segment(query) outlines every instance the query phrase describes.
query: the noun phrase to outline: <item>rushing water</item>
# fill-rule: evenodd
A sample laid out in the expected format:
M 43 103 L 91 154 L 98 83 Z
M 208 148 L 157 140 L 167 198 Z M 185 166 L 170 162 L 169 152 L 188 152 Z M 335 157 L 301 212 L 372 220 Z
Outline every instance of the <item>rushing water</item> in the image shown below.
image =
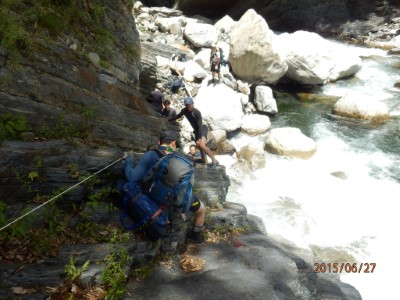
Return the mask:
M 383 124 L 378 124 L 334 116 L 330 112 L 337 98 L 333 97 L 319 97 L 301 100 L 286 96 L 277 97 L 279 111 L 278 115 L 271 119 L 272 128 L 285 127 L 296 127 L 317 142 L 318 148 L 317 153 L 309 160 L 285 158 L 266 153 L 266 167 L 251 174 L 239 174 L 233 166 L 234 159 L 225 156 L 218 159 L 228 166 L 227 172 L 234 179 L 227 200 L 242 203 L 247 207 L 249 213 L 261 217 L 265 224 L 268 234 L 281 236 L 294 242 L 299 246 L 313 249 L 316 257 L 328 263 L 341 262 L 377 263 L 373 273 L 341 274 L 341 280 L 355 286 L 361 294 L 363 299 L 398 299 L 397 284 L 398 272 L 396 259 L 399 242 L 400 209 L 400 90 L 393 87 L 398 78 L 397 74 L 400 67 L 400 58 L 386 55 L 384 51 L 344 45 L 350 51 L 356 51 L 363 59 L 363 67 L 353 78 L 326 85 L 317 91 L 317 95 L 341 96 L 347 94 L 356 97 L 368 98 L 373 97 L 385 103 L 389 109 L 392 118 Z M 240 133 L 232 140 L 237 149 L 255 140 L 262 142 L 265 137 L 250 137 Z

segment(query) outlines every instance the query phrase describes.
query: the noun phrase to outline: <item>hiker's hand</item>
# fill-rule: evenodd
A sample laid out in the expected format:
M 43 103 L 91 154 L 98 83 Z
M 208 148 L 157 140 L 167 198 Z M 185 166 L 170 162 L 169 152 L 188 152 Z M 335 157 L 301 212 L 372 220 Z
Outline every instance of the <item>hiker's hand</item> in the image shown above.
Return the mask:
M 125 159 L 129 156 L 132 156 L 133 158 L 134 155 L 132 151 L 128 151 L 124 152 L 124 154 L 123 158 Z
M 179 215 L 179 219 L 183 221 L 184 222 L 185 222 L 187 218 L 186 219 L 186 214 L 184 213 L 180 213 Z

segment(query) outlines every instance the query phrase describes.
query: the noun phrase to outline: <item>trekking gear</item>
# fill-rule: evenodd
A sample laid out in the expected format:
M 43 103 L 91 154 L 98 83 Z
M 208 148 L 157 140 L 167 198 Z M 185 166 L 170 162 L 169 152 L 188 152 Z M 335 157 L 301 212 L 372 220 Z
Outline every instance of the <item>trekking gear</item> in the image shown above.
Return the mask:
M 194 181 L 193 175 L 194 169 L 192 160 L 184 154 L 174 152 L 167 155 L 161 150 L 157 148 L 152 150 L 156 152 L 160 158 L 157 162 L 140 183 L 130 182 L 125 182 L 116 187 L 119 192 L 122 199 L 119 206 L 123 211 L 120 218 L 122 226 L 127 229 L 134 229 L 143 231 L 149 239 L 156 240 L 165 236 L 169 227 L 174 220 L 174 216 L 182 212 L 188 212 L 192 203 L 192 188 Z M 163 133 L 162 137 L 167 138 L 176 137 L 173 132 L 167 131 Z M 127 223 L 127 217 L 134 223 Z
M 188 240 L 193 243 L 198 244 L 204 242 L 204 238 L 202 233 L 204 230 L 204 226 L 194 226 L 191 232 L 188 237 Z
M 192 231 L 189 236 L 188 239 L 191 242 L 195 244 L 199 244 L 204 242 L 204 237 L 203 237 L 201 232 L 196 232 Z
M 217 65 L 220 63 L 220 58 L 218 54 L 217 53 L 217 52 L 213 53 L 211 56 L 211 60 L 212 64 Z
M 179 79 L 170 78 L 167 83 L 166 86 L 167 87 L 174 93 L 176 93 L 181 87 L 185 87 L 185 85 L 181 78 L 177 78 Z
M 122 194 L 123 198 L 121 204 L 123 211 L 120 217 L 120 221 L 124 228 L 129 230 L 136 229 L 145 232 L 147 236 L 150 240 L 156 240 L 165 236 L 169 225 L 168 214 L 164 209 L 164 207 L 159 205 L 151 199 L 148 195 L 144 194 L 140 186 L 132 182 L 128 182 L 123 185 Z M 128 225 L 126 222 L 127 216 L 133 223 Z
M 183 212 L 187 212 L 189 209 L 191 204 L 192 190 L 194 182 L 194 171 L 193 160 L 185 154 L 177 152 L 174 152 L 167 155 L 158 149 L 153 149 L 162 156 L 158 162 L 154 166 L 151 171 L 147 174 L 142 183 L 142 187 L 146 194 L 150 196 L 157 204 L 167 206 L 173 206 L 178 208 Z
M 186 62 L 187 58 L 187 55 L 183 53 L 179 53 L 179 54 L 174 53 L 173 55 L 172 53 L 171 60 L 174 61 Z

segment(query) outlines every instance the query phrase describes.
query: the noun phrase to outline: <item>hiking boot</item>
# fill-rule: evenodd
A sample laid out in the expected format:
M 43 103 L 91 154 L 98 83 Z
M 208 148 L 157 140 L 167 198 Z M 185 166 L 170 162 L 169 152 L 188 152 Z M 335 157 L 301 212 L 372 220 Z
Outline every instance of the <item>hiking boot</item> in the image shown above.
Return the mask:
M 197 244 L 203 243 L 204 242 L 204 238 L 202 234 L 202 232 L 198 232 L 192 231 L 189 237 L 188 236 L 188 240 L 192 243 Z
M 215 161 L 207 165 L 208 169 L 216 169 L 216 168 L 219 164 L 219 162 L 217 161 Z

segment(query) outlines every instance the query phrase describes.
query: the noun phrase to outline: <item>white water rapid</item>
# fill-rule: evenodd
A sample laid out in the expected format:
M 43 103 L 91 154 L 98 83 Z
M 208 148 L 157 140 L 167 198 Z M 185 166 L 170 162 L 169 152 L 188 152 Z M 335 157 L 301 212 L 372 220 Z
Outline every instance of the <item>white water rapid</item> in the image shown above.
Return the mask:
M 350 51 L 355 51 L 364 58 L 362 70 L 353 78 L 324 86 L 320 92 L 326 95 L 337 95 L 351 94 L 356 97 L 374 97 L 384 102 L 388 106 L 392 119 L 384 124 L 372 125 L 367 122 L 353 121 L 335 117 L 329 113 L 333 103 L 311 104 L 320 107 L 309 111 L 301 105 L 291 111 L 279 112 L 277 116 L 271 119 L 272 127 L 296 126 L 300 119 L 307 123 L 301 128 L 302 132 L 316 141 L 318 146 L 317 152 L 311 159 L 305 160 L 286 158 L 266 153 L 266 167 L 251 174 L 241 174 L 232 168 L 235 158 L 224 156 L 217 157 L 225 165 L 233 182 L 226 200 L 245 204 L 249 213 L 260 217 L 264 222 L 268 234 L 281 236 L 301 247 L 310 248 L 327 263 L 346 261 L 359 264 L 376 263 L 373 272 L 365 273 L 365 265 L 360 273 L 341 273 L 341 280 L 354 286 L 360 293 L 364 300 L 398 299 L 397 277 L 398 278 L 397 248 L 399 244 L 400 212 L 400 91 L 392 87 L 398 79 L 399 57 L 388 56 L 384 51 L 344 45 Z M 237 150 L 255 140 L 262 142 L 264 137 L 250 137 L 244 134 L 238 134 L 232 140 Z M 308 113 L 313 114 L 308 117 L 303 116 Z

